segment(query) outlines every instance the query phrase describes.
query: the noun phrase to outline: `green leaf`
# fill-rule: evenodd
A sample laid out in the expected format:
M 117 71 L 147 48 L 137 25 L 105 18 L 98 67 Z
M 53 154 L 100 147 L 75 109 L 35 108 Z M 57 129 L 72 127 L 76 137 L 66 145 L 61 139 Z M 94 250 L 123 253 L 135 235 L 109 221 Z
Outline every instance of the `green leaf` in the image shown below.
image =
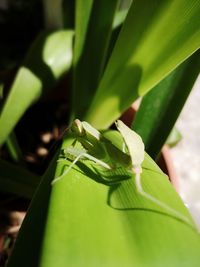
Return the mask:
M 116 13 L 113 22 L 112 29 L 112 33 L 110 39 L 109 46 L 108 48 L 106 61 L 105 65 L 107 65 L 107 63 L 111 55 L 116 42 L 120 32 L 123 24 L 128 13 L 129 7 L 127 9 L 127 6 L 125 10 L 120 10 L 117 12 Z
M 170 133 L 186 101 L 196 79 L 199 73 L 200 67 L 200 51 L 195 52 L 188 60 L 183 63 L 176 69 L 167 77 L 156 86 L 146 95 L 144 97 L 142 101 L 133 123 L 133 128 L 142 138 L 145 145 L 146 151 L 154 158 L 156 158 Z
M 23 157 L 22 152 L 17 140 L 16 136 L 14 132 L 12 132 L 9 136 L 6 141 L 6 146 L 9 154 L 13 161 L 16 162 L 23 164 Z
M 73 100 L 73 113 L 75 113 L 75 117 L 82 118 L 85 111 L 94 95 L 103 71 L 109 42 L 112 30 L 113 22 L 118 0 L 106 1 L 108 0 L 103 0 L 99 1 L 77 1 L 76 10 L 76 29 L 74 59 L 74 77 Z
M 126 10 L 121 10 L 117 12 L 114 18 L 113 25 L 112 24 L 112 29 L 114 30 L 122 25 L 127 15 L 128 11 L 128 9 L 124 9 Z
M 33 195 L 40 180 L 40 177 L 39 177 L 28 171 L 17 166 L 2 160 L 0 160 L 0 185 L 1 191 L 6 192 L 12 193 L 18 196 L 24 197 L 30 199 L 31 199 Z
M 80 162 L 61 180 L 51 187 L 50 182 L 54 175 L 58 177 L 66 166 L 60 162 L 55 170 L 56 157 L 52 162 L 50 168 L 45 174 L 32 202 L 31 206 L 24 221 L 15 246 L 7 267 L 25 266 L 34 267 L 46 267 L 85 266 L 89 267 L 98 266 L 119 267 L 124 266 L 151 267 L 191 266 L 195 267 L 199 266 L 200 256 L 199 252 L 200 246 L 200 237 L 195 228 L 173 217 L 160 207 L 149 201 L 137 193 L 133 178 L 111 186 L 95 182 L 96 173 L 86 161 Z M 142 182 L 146 191 L 172 207 L 188 217 L 192 225 L 192 220 L 187 210 L 178 195 L 172 187 L 169 182 L 150 157 L 146 156 L 143 165 Z M 61 148 L 65 148 L 72 143 L 73 139 L 67 138 Z M 111 131 L 111 138 L 116 136 Z M 71 164 L 67 160 L 66 165 Z
M 23 66 L 20 67 L 17 73 L 14 81 L 11 87 L 0 114 L 0 145 L 2 145 L 21 117 L 25 112 L 43 93 L 52 88 L 55 84 L 71 66 L 72 58 L 72 43 L 73 31 L 58 31 L 56 32 L 44 32 L 38 37 L 30 49 L 28 54 L 24 62 Z
M 179 0 L 175 1 L 171 0 L 162 1 L 154 0 L 150 1 L 146 0 L 134 0 L 121 30 L 121 31 L 108 64 L 93 101 L 84 119 L 99 129 L 107 128 L 122 112 L 126 110 L 137 97 L 146 93 L 188 57 L 200 47 L 200 22 L 199 18 L 200 8 L 200 1 L 196 0 Z M 106 116 L 102 115 L 106 113 Z

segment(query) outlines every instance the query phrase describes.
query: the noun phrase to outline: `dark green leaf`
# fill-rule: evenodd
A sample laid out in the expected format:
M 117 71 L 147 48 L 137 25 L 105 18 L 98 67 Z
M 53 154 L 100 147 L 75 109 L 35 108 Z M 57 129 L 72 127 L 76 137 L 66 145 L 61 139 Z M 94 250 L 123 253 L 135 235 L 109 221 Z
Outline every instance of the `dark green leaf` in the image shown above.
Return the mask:
M 12 193 L 18 196 L 24 197 L 30 199 L 31 199 L 39 183 L 40 179 L 41 178 L 37 176 L 28 171 L 21 168 L 5 161 L 1 160 L 0 161 L 0 185 L 1 191 L 6 192 Z
M 118 0 L 106 1 L 108 0 L 102 0 L 100 1 L 86 1 L 88 5 L 83 1 L 77 1 L 76 12 L 76 30 L 74 64 L 74 86 L 73 91 L 74 97 L 73 112 L 77 118 L 82 118 L 95 92 L 102 74 L 106 57 L 109 40 L 111 35 L 113 22 Z
M 194 55 L 190 57 L 187 61 L 183 63 L 176 69 L 166 78 L 151 90 L 143 99 L 134 121 L 133 128 L 136 132 L 140 134 L 143 139 L 145 146 L 147 152 L 155 159 L 165 142 L 175 123 L 191 90 L 196 79 L 199 73 L 200 67 L 200 53 L 198 50 Z

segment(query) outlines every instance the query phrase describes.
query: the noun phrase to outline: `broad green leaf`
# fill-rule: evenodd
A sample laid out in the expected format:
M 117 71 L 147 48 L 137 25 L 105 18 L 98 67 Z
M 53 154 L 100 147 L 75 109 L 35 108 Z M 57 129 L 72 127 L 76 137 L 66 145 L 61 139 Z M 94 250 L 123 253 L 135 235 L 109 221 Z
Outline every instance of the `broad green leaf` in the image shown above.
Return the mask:
M 31 199 L 35 191 L 38 184 L 39 184 L 40 178 L 32 173 L 15 165 L 2 160 L 0 160 L 0 190 L 3 192 L 7 192 L 15 194 L 15 195 Z
M 112 33 L 110 39 L 109 46 L 107 50 L 107 56 L 105 65 L 107 65 L 107 63 L 111 55 L 117 39 L 121 30 L 121 29 L 126 17 L 130 6 L 128 7 L 125 8 L 127 9 L 117 11 L 114 18 L 112 28 Z
M 55 84 L 71 66 L 72 58 L 72 45 L 73 31 L 62 31 L 42 33 L 36 40 L 30 49 L 24 62 L 23 66 L 20 67 L 12 84 L 7 98 L 0 113 L 0 145 L 2 145 L 13 129 L 21 117 L 25 112 L 43 93 L 52 88 Z
M 84 119 L 91 123 L 94 126 L 100 129 L 107 128 L 122 112 L 126 110 L 137 97 L 146 93 L 188 57 L 198 49 L 200 45 L 200 22 L 199 18 L 200 8 L 200 1 L 196 0 L 176 0 L 178 1 L 170 0 L 162 1 L 154 0 L 150 1 L 146 0 L 134 0 L 126 18 L 110 59 L 92 103 Z M 106 116 L 102 115 L 106 113 Z
M 196 79 L 199 73 L 200 67 L 200 51 L 195 52 L 188 60 L 183 63 L 168 76 L 156 86 L 146 95 L 144 97 L 142 101 L 133 123 L 133 128 L 142 138 L 145 145 L 145 150 L 152 156 L 150 157 L 156 158 L 170 133 L 186 101 Z
M 82 102 L 84 103 L 83 98 L 84 100 L 85 99 L 87 94 L 82 90 L 78 87 L 78 80 L 76 77 L 80 71 L 78 69 L 78 65 L 84 52 L 84 49 L 89 25 L 90 17 L 92 12 L 93 0 L 81 1 L 83 0 L 77 0 L 75 6 L 75 42 L 74 47 L 73 64 L 74 70 L 73 74 L 74 76 L 73 80 L 72 101 L 72 111 L 71 111 L 73 119 L 74 119 L 75 114 L 79 112 L 75 111 L 78 109 L 77 104 L 78 96 L 79 94 L 79 99 L 82 99 L 81 103 Z M 80 101 L 78 101 L 78 106 L 80 102 Z
M 98 85 L 103 70 L 112 29 L 113 22 L 118 0 L 106 1 L 108 0 L 96 1 L 86 1 L 78 0 L 76 7 L 76 29 L 74 59 L 74 77 L 73 100 L 73 112 L 75 117 L 82 118 L 84 113 L 89 105 Z
M 173 217 L 161 208 L 145 199 L 137 193 L 134 182 L 134 177 L 130 179 L 114 185 L 109 186 L 96 182 L 97 175 L 91 165 L 85 161 L 77 164 L 75 168 L 70 171 L 67 176 L 51 187 L 50 182 L 53 177 L 61 174 L 65 164 L 60 162 L 55 170 L 56 157 L 52 162 L 50 168 L 46 173 L 36 193 L 23 224 L 7 267 L 25 266 L 34 267 L 46 267 L 85 266 L 89 267 L 98 266 L 119 267 L 124 266 L 151 267 L 191 266 L 195 267 L 199 266 L 200 256 L 199 252 L 200 246 L 200 237 L 195 228 Z M 164 175 L 150 158 L 146 156 L 143 165 L 142 182 L 146 191 L 163 201 L 186 216 L 192 221 L 190 215 L 177 194 Z M 73 139 L 67 138 L 61 147 L 65 148 L 72 143 Z M 66 165 L 70 164 L 67 160 Z
M 87 31 L 88 26 L 90 17 L 92 10 L 93 0 L 81 1 L 83 0 L 77 0 L 76 2 L 75 21 L 75 30 L 76 38 L 75 42 L 73 63 L 76 67 L 76 65 L 79 61 L 83 50 L 86 37 Z

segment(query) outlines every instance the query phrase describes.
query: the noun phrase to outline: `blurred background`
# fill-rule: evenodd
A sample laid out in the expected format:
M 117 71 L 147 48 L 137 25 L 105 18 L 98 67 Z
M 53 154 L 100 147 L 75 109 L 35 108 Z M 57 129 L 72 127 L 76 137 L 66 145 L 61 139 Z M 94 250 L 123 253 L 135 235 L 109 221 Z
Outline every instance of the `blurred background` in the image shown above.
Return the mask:
M 176 124 L 177 129 L 179 130 L 182 135 L 182 139 L 176 146 L 171 149 L 171 152 L 176 172 L 179 179 L 179 192 L 185 203 L 190 210 L 200 230 L 200 176 L 200 121 L 199 117 L 200 113 L 200 76 L 199 76 L 189 97 L 186 103 Z

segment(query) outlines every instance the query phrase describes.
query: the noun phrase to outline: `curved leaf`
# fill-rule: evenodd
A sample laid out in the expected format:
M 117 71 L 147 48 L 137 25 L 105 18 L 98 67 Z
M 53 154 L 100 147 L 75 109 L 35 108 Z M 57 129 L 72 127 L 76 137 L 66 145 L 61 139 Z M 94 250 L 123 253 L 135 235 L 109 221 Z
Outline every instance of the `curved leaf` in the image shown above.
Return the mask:
M 199 18 L 200 8 L 200 1 L 196 0 L 179 0 L 175 1 L 171 0 L 162 1 L 154 0 L 150 1 L 146 0 L 134 0 L 121 30 L 121 31 L 108 64 L 93 101 L 84 119 L 99 129 L 105 129 L 127 109 L 139 95 L 143 95 L 147 92 L 189 56 L 199 48 L 200 44 L 200 22 Z M 106 112 L 106 116 L 101 115 Z
M 51 187 L 50 182 L 54 175 L 55 158 L 50 169 L 46 174 L 35 196 L 25 220 L 7 267 L 26 266 L 32 267 L 77 266 L 112 266 L 119 267 L 123 266 L 152 267 L 190 266 L 198 267 L 200 259 L 200 237 L 195 228 L 175 218 L 161 208 L 145 199 L 137 193 L 134 182 L 134 178 L 109 186 L 95 181 L 98 176 L 88 162 L 79 163 L 61 180 Z M 192 222 L 190 215 L 177 194 L 164 175 L 150 158 L 146 155 L 143 167 L 142 180 L 145 190 L 183 214 Z M 65 164 L 59 162 L 55 176 L 59 176 L 65 166 L 71 163 L 66 161 Z M 65 148 L 72 143 L 74 139 L 66 139 L 62 147 Z
M 0 145 L 2 145 L 17 123 L 26 110 L 47 90 L 51 89 L 66 71 L 70 68 L 72 60 L 72 45 L 73 31 L 58 31 L 56 32 L 45 32 L 40 35 L 30 49 L 23 66 L 18 71 L 15 79 L 10 89 L 9 95 L 6 99 L 0 114 Z
M 160 152 L 182 109 L 188 96 L 192 89 L 195 81 L 199 75 L 200 65 L 200 51 L 199 50 L 183 63 L 168 76 L 156 86 L 147 94 L 143 98 L 140 106 L 133 123 L 133 128 L 142 138 L 145 145 L 146 150 L 152 158 L 156 158 Z

